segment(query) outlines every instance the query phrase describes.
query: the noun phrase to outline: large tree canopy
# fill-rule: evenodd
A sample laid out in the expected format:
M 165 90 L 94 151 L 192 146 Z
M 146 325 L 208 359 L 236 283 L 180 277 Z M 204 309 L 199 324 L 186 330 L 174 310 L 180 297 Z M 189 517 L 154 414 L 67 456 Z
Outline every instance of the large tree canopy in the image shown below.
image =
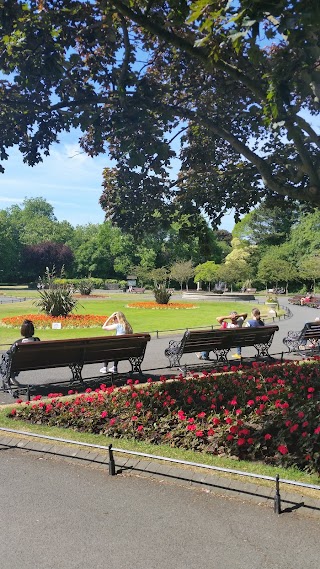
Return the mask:
M 107 151 L 115 162 L 114 168 L 104 170 L 104 190 L 100 201 L 108 217 L 125 229 L 139 228 L 144 231 L 183 214 L 195 219 L 201 210 L 212 221 L 219 221 L 226 210 L 234 207 L 236 219 L 265 197 L 300 201 L 320 206 L 320 139 L 312 123 L 312 117 L 318 113 L 320 85 L 319 0 L 199 0 L 195 2 L 184 0 L 42 0 L 34 1 L 4 0 L 0 5 L 0 68 L 4 74 L 0 82 L 0 160 L 6 160 L 9 146 L 18 144 L 25 161 L 32 165 L 40 161 L 63 130 L 78 126 L 82 131 L 81 145 L 91 156 Z

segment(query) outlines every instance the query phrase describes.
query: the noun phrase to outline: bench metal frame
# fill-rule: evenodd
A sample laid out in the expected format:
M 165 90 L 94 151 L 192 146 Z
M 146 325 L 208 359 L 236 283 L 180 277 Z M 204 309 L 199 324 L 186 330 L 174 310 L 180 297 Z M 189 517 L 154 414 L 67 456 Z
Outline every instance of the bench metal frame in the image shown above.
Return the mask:
M 320 355 L 320 322 L 307 322 L 304 326 L 302 330 L 298 331 L 289 331 L 287 335 L 283 340 L 283 342 L 288 348 L 291 353 L 293 352 L 304 358 L 316 355 Z

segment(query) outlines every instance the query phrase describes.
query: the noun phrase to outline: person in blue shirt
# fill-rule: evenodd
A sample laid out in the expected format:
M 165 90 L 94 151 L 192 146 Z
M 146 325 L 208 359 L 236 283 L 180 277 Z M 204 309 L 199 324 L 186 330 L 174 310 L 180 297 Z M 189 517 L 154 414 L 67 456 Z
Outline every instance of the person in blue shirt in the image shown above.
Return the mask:
M 115 312 L 109 316 L 105 322 L 102 327 L 105 330 L 116 330 L 116 335 L 131 334 L 133 333 L 133 329 L 122 312 L 118 311 L 119 312 Z M 105 366 L 100 369 L 100 373 L 117 373 L 118 361 L 114 361 L 113 367 L 107 368 L 109 362 L 105 362 Z
M 251 327 L 259 327 L 264 326 L 264 322 L 261 319 L 260 310 L 256 308 L 253 308 L 251 314 L 252 314 L 252 318 L 248 320 L 247 319 L 246 326 Z

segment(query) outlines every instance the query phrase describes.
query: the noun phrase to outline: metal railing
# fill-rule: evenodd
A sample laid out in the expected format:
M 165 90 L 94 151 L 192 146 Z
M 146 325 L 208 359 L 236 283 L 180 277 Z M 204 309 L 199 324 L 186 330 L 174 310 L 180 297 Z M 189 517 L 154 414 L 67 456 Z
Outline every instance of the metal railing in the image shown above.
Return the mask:
M 18 435 L 37 438 L 69 444 L 76 445 L 81 447 L 101 449 L 107 451 L 109 456 L 109 475 L 116 476 L 116 466 L 114 453 L 118 453 L 166 462 L 210 470 L 229 474 L 274 482 L 275 486 L 274 505 L 274 513 L 281 514 L 281 508 L 280 483 L 288 485 L 295 486 L 320 491 L 320 486 L 304 483 L 297 481 L 285 479 L 281 479 L 278 474 L 275 477 L 257 474 L 243 471 L 215 466 L 195 462 L 187 461 L 146 453 L 139 452 L 113 447 L 112 444 L 107 446 L 82 442 L 39 434 L 0 427 L 0 431 L 12 433 Z M 72 454 L 70 457 L 74 457 Z

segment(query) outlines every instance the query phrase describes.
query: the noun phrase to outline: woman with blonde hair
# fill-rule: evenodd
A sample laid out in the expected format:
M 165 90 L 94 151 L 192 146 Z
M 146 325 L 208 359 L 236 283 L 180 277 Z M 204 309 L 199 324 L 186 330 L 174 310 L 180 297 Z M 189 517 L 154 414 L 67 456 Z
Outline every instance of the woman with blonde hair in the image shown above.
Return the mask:
M 108 330 L 116 330 L 116 335 L 130 334 L 134 333 L 131 326 L 122 312 L 118 311 L 109 316 L 103 325 L 101 329 Z M 118 361 L 114 361 L 114 366 L 108 369 L 108 362 L 105 362 L 105 366 L 100 369 L 100 373 L 117 373 Z

